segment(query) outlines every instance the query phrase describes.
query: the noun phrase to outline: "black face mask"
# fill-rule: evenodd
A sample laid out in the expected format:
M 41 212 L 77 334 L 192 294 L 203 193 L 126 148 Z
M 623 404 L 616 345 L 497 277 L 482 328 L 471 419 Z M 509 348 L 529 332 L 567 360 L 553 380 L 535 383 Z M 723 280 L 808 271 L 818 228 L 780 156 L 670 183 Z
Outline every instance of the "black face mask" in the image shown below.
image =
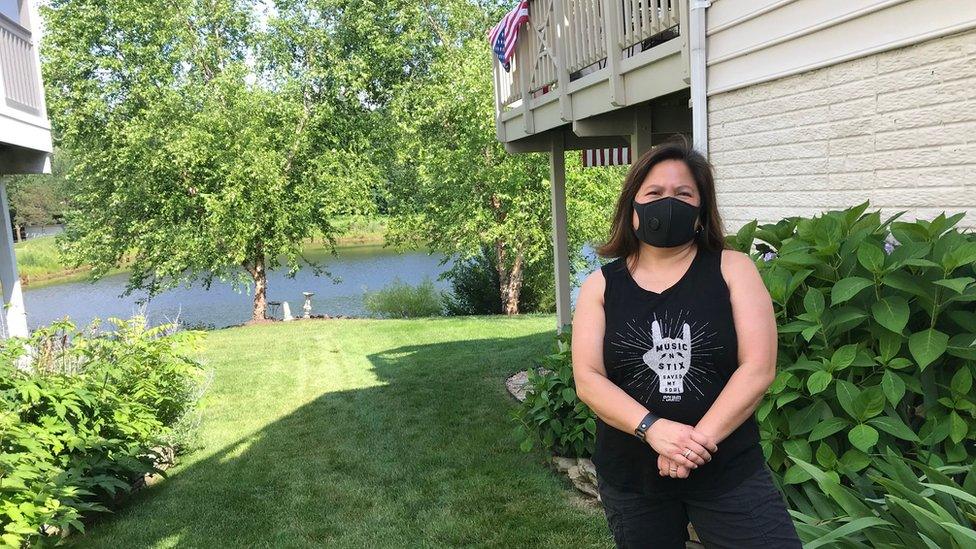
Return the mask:
M 687 243 L 696 236 L 695 222 L 698 216 L 700 208 L 675 197 L 665 197 L 643 204 L 633 201 L 633 206 L 638 215 L 639 225 L 635 233 L 640 240 L 652 246 L 661 247 L 674 247 Z

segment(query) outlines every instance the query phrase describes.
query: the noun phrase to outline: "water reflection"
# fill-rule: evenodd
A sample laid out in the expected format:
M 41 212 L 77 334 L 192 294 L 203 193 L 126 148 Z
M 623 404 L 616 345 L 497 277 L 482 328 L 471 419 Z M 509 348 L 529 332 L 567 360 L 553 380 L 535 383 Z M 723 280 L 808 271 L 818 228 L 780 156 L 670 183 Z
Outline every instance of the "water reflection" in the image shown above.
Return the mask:
M 303 269 L 293 278 L 288 278 L 284 270 L 269 273 L 268 301 L 288 301 L 293 315 L 300 317 L 304 291 L 315 292 L 312 314 L 364 316 L 363 293 L 376 291 L 397 279 L 415 286 L 429 276 L 437 289 L 450 290 L 450 281 L 437 281 L 437 275 L 453 266 L 451 260 L 440 267 L 441 254 L 428 255 L 425 251 L 395 252 L 377 245 L 339 248 L 337 258 L 322 251 L 307 254 L 310 258 L 319 262 L 339 283 L 326 276 L 316 276 L 311 269 Z M 77 324 L 85 325 L 93 319 L 114 316 L 126 318 L 140 311 L 139 301 L 146 296 L 140 291 L 126 297 L 119 297 L 125 287 L 128 274 L 119 274 L 103 278 L 97 282 L 78 281 L 24 289 L 24 295 L 29 327 L 35 328 L 67 315 Z M 158 295 L 145 305 L 145 313 L 152 324 L 170 321 L 178 317 L 192 325 L 210 325 L 221 327 L 242 323 L 250 318 L 252 301 L 249 288 L 237 293 L 230 284 L 215 280 L 208 291 L 200 284 L 174 289 Z

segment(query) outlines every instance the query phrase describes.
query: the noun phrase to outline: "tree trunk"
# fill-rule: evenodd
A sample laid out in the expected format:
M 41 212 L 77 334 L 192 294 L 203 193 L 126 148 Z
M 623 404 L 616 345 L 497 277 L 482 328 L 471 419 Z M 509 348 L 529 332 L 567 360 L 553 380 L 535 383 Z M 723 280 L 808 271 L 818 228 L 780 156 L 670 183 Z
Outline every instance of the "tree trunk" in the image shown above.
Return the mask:
M 265 267 L 265 259 L 263 254 L 259 253 L 254 259 L 252 263 L 244 265 L 254 281 L 254 293 L 252 313 L 252 321 L 266 320 L 267 304 L 267 279 Z
M 504 242 L 500 239 L 496 239 L 495 243 L 496 259 L 496 266 L 499 277 L 499 287 L 503 312 L 507 315 L 514 315 L 519 314 L 518 304 L 523 278 L 523 256 L 521 252 L 516 253 L 511 269 L 506 268 L 506 261 L 507 255 Z
M 523 254 L 519 251 L 515 257 L 513 265 L 510 271 L 507 293 L 504 303 L 506 314 L 511 315 L 519 314 L 519 302 L 521 290 L 523 282 Z
M 501 303 L 504 314 L 509 315 L 520 314 L 518 305 L 523 279 L 523 255 L 520 250 L 516 252 L 511 269 L 508 268 L 506 247 L 506 243 L 501 239 L 495 238 L 496 267 L 499 277 L 499 286 Z M 501 199 L 494 193 L 490 198 L 490 206 L 493 211 L 498 224 L 504 223 L 507 214 L 502 207 Z

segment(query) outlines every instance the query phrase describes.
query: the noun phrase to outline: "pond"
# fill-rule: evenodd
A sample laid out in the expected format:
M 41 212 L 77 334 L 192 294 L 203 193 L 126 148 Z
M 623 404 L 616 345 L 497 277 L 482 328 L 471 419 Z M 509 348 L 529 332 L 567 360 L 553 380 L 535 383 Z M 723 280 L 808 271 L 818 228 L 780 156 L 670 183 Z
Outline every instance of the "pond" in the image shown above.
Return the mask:
M 231 284 L 215 280 L 208 291 L 199 283 L 166 291 L 141 306 L 146 294 L 138 292 L 122 298 L 128 274 L 124 273 L 106 277 L 94 283 L 82 280 L 24 288 L 24 296 L 30 329 L 36 328 L 66 316 L 81 327 L 96 318 L 120 317 L 127 318 L 142 311 L 152 324 L 181 320 L 191 326 L 219 328 L 243 323 L 250 318 L 252 301 L 248 289 L 236 292 Z M 309 258 L 321 264 L 339 283 L 326 276 L 316 276 L 311 269 L 303 269 L 293 278 L 288 278 L 284 270 L 268 273 L 268 301 L 288 302 L 293 316 L 302 316 L 303 292 L 312 292 L 312 314 L 369 316 L 363 304 L 364 292 L 376 292 L 396 280 L 416 286 L 429 276 L 438 290 L 450 291 L 450 282 L 436 280 L 439 274 L 450 269 L 454 261 L 449 259 L 444 265 L 439 265 L 442 255 L 419 250 L 397 252 L 379 245 L 337 247 L 337 258 L 322 250 L 308 253 Z M 578 281 L 571 292 L 574 302 L 578 289 Z

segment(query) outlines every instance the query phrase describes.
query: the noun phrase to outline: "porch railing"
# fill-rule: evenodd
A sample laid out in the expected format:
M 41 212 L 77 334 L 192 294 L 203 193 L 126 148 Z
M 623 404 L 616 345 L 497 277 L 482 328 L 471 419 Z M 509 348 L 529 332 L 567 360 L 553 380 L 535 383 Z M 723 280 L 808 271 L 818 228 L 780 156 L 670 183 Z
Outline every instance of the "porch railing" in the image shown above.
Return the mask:
M 495 70 L 496 112 L 500 113 L 524 96 L 534 97 L 559 89 L 560 72 L 564 71 L 564 83 L 579 77 L 584 70 L 606 62 L 613 63 L 640 52 L 645 42 L 680 23 L 679 0 L 530 0 L 530 19 L 521 29 L 510 72 L 506 72 L 496 60 Z M 608 57 L 608 44 L 611 45 L 613 55 Z
M 3 96 L 8 106 L 34 114 L 40 113 L 41 108 L 41 91 L 31 33 L 21 25 L 0 14 L 0 69 L 2 76 Z

